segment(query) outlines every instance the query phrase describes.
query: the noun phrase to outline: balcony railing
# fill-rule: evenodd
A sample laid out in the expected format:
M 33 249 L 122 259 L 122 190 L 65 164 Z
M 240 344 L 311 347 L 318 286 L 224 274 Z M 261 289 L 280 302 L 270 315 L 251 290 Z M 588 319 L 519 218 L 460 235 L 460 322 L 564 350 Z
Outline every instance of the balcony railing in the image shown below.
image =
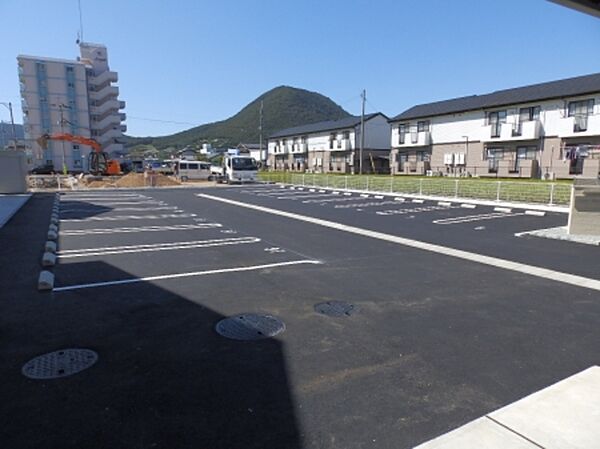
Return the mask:
M 584 115 L 561 118 L 558 122 L 557 128 L 558 128 L 558 137 L 576 137 L 580 135 L 600 135 L 600 114 L 594 115 Z
M 411 138 L 407 138 L 408 134 L 399 135 L 399 145 L 403 147 L 420 146 L 427 146 L 431 144 L 431 131 L 422 131 L 420 132 L 413 132 L 409 133 L 410 137 Z

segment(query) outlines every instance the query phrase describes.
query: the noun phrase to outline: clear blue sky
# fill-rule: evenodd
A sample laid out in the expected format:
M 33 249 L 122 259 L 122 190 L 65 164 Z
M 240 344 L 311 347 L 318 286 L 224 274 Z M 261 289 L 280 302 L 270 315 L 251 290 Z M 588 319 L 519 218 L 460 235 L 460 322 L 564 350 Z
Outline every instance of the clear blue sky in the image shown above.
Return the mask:
M 600 20 L 542 0 L 436 0 L 424 1 L 392 0 L 176 0 L 81 0 L 84 20 L 84 39 L 108 45 L 110 67 L 119 72 L 121 99 L 126 100 L 129 135 L 160 135 L 186 129 L 191 125 L 153 122 L 134 117 L 200 124 L 228 118 L 260 94 L 282 84 L 319 92 L 335 100 L 351 113 L 360 113 L 360 89 L 367 89 L 368 111 L 379 110 L 392 116 L 415 104 L 597 72 L 600 72 Z M 18 53 L 74 59 L 78 52 L 75 41 L 79 23 L 77 0 L 0 0 L 0 101 L 17 103 L 17 120 L 21 122 L 16 59 Z M 8 120 L 8 110 L 0 107 L 0 120 Z

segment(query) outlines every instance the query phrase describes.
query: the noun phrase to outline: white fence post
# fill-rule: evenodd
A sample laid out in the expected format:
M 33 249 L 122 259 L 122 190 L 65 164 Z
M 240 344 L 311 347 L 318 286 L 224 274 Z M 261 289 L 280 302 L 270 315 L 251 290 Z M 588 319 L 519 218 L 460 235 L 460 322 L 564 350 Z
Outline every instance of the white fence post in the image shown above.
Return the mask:
M 553 205 L 554 203 L 555 185 L 553 182 L 550 187 L 550 196 L 549 205 Z
M 497 189 L 496 201 L 500 201 L 500 197 L 501 187 L 502 182 L 498 180 Z
M 422 195 L 423 190 L 422 186 L 423 188 L 423 179 L 421 179 L 423 178 L 419 179 L 419 195 Z

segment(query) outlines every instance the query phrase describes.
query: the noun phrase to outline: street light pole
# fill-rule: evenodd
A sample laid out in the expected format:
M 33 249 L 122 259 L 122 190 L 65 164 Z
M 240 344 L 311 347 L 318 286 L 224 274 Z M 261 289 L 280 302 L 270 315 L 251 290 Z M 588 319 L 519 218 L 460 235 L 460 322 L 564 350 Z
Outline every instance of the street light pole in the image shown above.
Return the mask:
M 14 148 L 16 151 L 17 147 L 16 126 L 15 126 L 12 105 L 11 101 L 7 103 L 2 102 L 1 104 L 8 108 L 9 109 L 11 122 L 13 138 Z

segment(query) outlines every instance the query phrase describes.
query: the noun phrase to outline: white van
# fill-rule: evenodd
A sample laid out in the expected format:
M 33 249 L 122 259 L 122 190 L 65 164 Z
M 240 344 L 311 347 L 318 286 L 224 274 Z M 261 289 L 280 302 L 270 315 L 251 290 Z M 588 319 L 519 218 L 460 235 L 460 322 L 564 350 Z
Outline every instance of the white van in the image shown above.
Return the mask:
M 174 165 L 175 173 L 176 177 L 182 181 L 193 180 L 212 180 L 211 164 L 207 162 L 179 160 Z

